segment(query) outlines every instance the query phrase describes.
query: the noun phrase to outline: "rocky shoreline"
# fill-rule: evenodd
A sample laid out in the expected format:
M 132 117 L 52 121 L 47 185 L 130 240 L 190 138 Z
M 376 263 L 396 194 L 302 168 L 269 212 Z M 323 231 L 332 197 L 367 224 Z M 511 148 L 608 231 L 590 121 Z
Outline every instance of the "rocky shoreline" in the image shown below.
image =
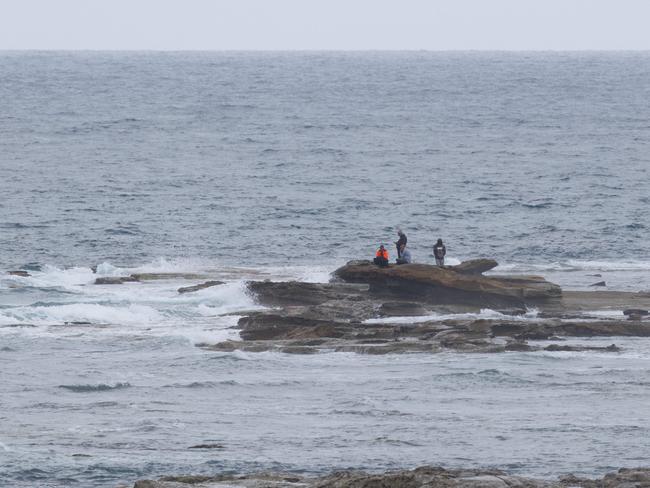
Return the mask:
M 613 344 L 605 347 L 561 344 L 568 337 L 650 336 L 650 294 L 600 291 L 586 292 L 563 292 L 560 287 L 539 276 L 486 276 L 482 274 L 498 265 L 494 260 L 480 259 L 465 262 L 457 266 L 440 267 L 422 264 L 379 267 L 367 261 L 352 261 L 335 271 L 329 283 L 250 281 L 247 287 L 258 303 L 269 308 L 247 313 L 238 322 L 241 340 L 199 345 L 214 351 L 277 351 L 286 353 L 307 354 L 322 351 L 353 352 L 371 354 L 454 351 L 470 352 L 547 351 L 572 351 L 595 350 L 614 352 L 620 350 Z M 625 310 L 626 315 L 613 319 L 587 313 L 591 310 Z M 495 310 L 493 316 L 482 318 L 476 316 L 484 309 Z M 550 344 L 530 344 L 529 341 L 554 341 Z
M 397 488 L 571 488 L 645 488 L 650 486 L 650 468 L 621 469 L 616 472 L 609 473 L 599 479 L 580 478 L 570 474 L 562 476 L 555 480 L 542 480 L 509 475 L 503 471 L 490 469 L 486 470 L 461 469 L 451 470 L 439 467 L 424 466 L 413 470 L 394 471 L 381 474 L 371 474 L 355 471 L 338 472 L 322 477 L 309 477 L 286 473 L 266 473 L 247 475 L 199 476 L 169 476 L 155 480 L 141 480 L 136 482 L 132 488 L 186 488 L 190 486 L 197 488 Z

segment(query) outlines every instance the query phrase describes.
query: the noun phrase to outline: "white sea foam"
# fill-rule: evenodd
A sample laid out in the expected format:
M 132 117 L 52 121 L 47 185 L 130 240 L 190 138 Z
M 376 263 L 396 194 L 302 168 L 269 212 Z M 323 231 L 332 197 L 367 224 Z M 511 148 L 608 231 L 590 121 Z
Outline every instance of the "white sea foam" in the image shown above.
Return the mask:
M 593 311 L 585 311 L 581 313 L 586 317 L 593 317 L 605 319 L 621 319 L 626 318 L 622 310 L 595 310 Z
M 89 322 L 93 324 L 147 325 L 155 324 L 164 320 L 163 316 L 154 308 L 142 305 L 131 304 L 124 306 L 114 306 L 91 303 L 72 303 L 63 305 L 46 306 L 17 307 L 0 310 L 0 320 L 5 323 L 43 325 L 56 325 L 68 322 Z
M 369 324 L 395 323 L 406 324 L 414 324 L 431 321 L 458 320 L 500 319 L 510 321 L 533 322 L 542 320 L 538 318 L 538 311 L 534 309 L 529 310 L 526 314 L 513 316 L 504 314 L 491 309 L 481 309 L 479 313 L 442 314 L 434 313 L 421 316 L 389 317 L 385 317 L 365 320 L 364 323 Z
M 96 277 L 90 268 L 82 267 L 75 267 L 62 269 L 57 267 L 47 265 L 43 267 L 42 271 L 33 272 L 31 277 L 25 278 L 25 283 L 31 286 L 44 288 L 53 287 L 57 287 L 69 290 L 77 291 L 79 287 L 93 283 Z
M 192 327 L 188 328 L 176 328 L 166 332 L 166 334 L 178 336 L 185 338 L 193 345 L 204 343 L 209 344 L 214 344 L 230 340 L 231 341 L 236 341 L 241 340 L 237 330 L 229 329 L 205 328 L 199 327 Z
M 33 287 L 42 298 L 27 297 L 32 303 L 16 302 L 16 306 L 0 309 L 0 326 L 17 325 L 26 325 L 38 327 L 6 327 L 2 329 L 3 334 L 20 334 L 34 336 L 53 334 L 86 334 L 86 329 L 78 327 L 70 328 L 50 327 L 74 322 L 103 327 L 93 329 L 93 335 L 140 335 L 181 337 L 192 344 L 220 342 L 226 340 L 239 340 L 239 332 L 231 328 L 237 324 L 238 317 L 232 314 L 245 310 L 260 308 L 248 292 L 244 280 L 239 279 L 186 294 L 178 294 L 178 288 L 201 281 L 174 277 L 169 279 L 101 286 L 93 284 L 97 276 L 123 276 L 136 272 L 207 273 L 204 269 L 198 267 L 188 272 L 187 263 L 168 262 L 161 261 L 136 268 L 120 268 L 106 262 L 99 265 L 95 275 L 90 268 L 68 268 L 44 267 L 42 271 L 35 271 L 31 277 L 23 278 L 25 285 Z M 62 295 L 49 295 L 52 288 L 65 290 L 73 293 Z M 212 272 L 219 273 L 224 270 L 218 269 Z

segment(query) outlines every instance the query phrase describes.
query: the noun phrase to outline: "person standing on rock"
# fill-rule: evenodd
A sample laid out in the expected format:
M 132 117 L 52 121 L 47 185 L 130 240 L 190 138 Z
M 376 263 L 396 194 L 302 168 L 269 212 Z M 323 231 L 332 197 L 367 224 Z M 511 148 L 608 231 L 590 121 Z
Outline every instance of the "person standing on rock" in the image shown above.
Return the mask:
M 433 247 L 433 252 L 437 266 L 444 266 L 444 258 L 446 254 L 446 248 L 443 243 L 442 239 L 438 238 L 437 242 Z
M 396 242 L 397 254 L 398 259 L 402 257 L 402 249 L 406 246 L 407 242 L 407 236 L 401 231 L 403 230 L 398 230 L 397 233 L 399 237 L 398 241 Z
M 376 253 L 376 256 L 373 261 L 374 263 L 375 264 L 381 267 L 387 267 L 389 263 L 389 255 L 383 244 L 382 243 Z

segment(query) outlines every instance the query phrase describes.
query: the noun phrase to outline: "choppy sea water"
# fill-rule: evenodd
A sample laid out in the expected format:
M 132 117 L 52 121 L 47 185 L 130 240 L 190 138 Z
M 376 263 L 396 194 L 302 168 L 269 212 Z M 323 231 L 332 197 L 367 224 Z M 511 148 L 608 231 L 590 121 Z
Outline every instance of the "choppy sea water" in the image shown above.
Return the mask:
M 299 279 L 319 282 L 348 259 L 370 256 L 378 242 L 393 243 L 397 226 L 405 229 L 416 261 L 432 261 L 429 248 L 436 237 L 446 239 L 451 263 L 477 256 L 495 257 L 501 264 L 496 272 L 539 273 L 572 290 L 603 280 L 614 290 L 650 290 L 649 222 L 650 54 L 646 53 L 438 53 L 0 53 L 0 270 L 29 269 L 31 277 L 0 275 L 0 486 L 111 486 L 161 474 L 282 469 L 317 473 L 348 467 L 373 470 L 430 464 L 501 467 L 515 473 L 546 477 L 569 472 L 594 475 L 623 466 L 648 465 L 647 381 L 650 340 L 611 338 L 589 342 L 623 346 L 622 352 L 399 355 L 376 357 L 331 353 L 309 356 L 207 352 L 194 346 L 235 337 L 236 312 L 257 307 L 242 285 L 248 279 Z M 225 285 L 179 296 L 176 289 L 202 280 L 173 279 L 116 286 L 93 286 L 94 278 L 136 272 L 191 272 L 226 281 Z M 219 450 L 187 449 L 196 444 L 219 444 Z

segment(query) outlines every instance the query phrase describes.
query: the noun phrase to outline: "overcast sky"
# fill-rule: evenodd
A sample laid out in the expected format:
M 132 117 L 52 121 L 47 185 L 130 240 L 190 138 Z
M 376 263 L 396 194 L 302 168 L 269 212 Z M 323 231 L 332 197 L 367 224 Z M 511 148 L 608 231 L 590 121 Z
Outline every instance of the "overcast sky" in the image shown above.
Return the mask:
M 0 0 L 0 49 L 62 49 L 203 50 L 343 50 L 390 49 L 463 50 L 470 49 L 503 50 L 591 50 L 650 49 L 650 0 L 308 0 Z

